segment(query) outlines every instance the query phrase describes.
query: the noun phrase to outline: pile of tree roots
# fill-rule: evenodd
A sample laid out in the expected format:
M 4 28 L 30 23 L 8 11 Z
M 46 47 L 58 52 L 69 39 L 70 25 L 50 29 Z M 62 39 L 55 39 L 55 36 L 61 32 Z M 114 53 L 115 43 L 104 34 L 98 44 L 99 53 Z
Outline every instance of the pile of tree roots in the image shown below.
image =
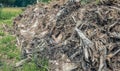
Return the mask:
M 26 61 L 30 60 L 33 57 L 37 66 L 46 68 L 46 71 L 120 71 L 120 1 L 118 0 L 93 0 L 84 2 L 84 4 L 82 0 L 69 0 L 67 1 L 62 0 L 58 1 L 54 1 L 47 3 L 39 3 L 35 5 L 31 6 L 28 6 L 24 12 L 14 19 L 14 30 L 15 34 L 17 37 L 17 44 L 21 49 L 21 58 L 22 60 L 20 62 L 16 63 L 16 67 L 20 66 L 20 65 Z M 46 67 L 39 61 L 43 60 L 48 60 L 48 67 Z

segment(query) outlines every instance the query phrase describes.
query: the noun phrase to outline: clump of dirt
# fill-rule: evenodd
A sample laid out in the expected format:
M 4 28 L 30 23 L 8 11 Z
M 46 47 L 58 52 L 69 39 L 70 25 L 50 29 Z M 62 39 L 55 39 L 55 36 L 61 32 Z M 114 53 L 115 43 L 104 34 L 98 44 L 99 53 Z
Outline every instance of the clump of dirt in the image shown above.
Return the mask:
M 17 35 L 18 46 L 21 47 L 21 50 L 23 58 L 24 59 L 34 56 L 36 63 L 38 66 L 42 66 L 39 62 L 42 58 L 48 59 L 49 63 L 49 67 L 45 69 L 51 71 L 119 71 L 120 69 L 120 1 L 116 0 L 100 0 L 99 2 L 93 1 L 86 4 L 82 4 L 80 0 L 69 0 L 64 3 L 60 1 L 53 1 L 47 4 L 42 4 L 42 3 L 31 6 L 28 7 L 23 14 L 19 15 L 14 21 L 14 26 L 16 37 Z

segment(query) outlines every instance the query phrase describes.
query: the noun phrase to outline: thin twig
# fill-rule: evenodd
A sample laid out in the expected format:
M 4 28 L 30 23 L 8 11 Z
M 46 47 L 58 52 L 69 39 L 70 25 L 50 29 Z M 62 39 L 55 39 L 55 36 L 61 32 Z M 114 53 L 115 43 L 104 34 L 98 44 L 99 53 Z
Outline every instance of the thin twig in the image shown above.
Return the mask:
M 27 59 L 24 59 L 20 61 L 15 64 L 15 67 L 19 67 L 26 63 L 27 62 L 31 60 L 30 58 L 25 58 Z
M 117 52 L 111 53 L 108 55 L 107 56 L 108 58 L 112 58 L 114 56 L 118 53 L 120 52 L 120 48 L 119 50 L 115 51 Z

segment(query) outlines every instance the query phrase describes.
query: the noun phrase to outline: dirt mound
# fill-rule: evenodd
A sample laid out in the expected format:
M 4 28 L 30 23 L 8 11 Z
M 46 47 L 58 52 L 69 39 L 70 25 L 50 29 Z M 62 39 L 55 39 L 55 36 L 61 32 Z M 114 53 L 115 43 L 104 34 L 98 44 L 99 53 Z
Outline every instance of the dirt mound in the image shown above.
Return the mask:
M 64 2 L 55 1 L 48 4 L 37 4 L 33 6 L 28 7 L 23 14 L 20 15 L 15 19 L 14 24 L 15 33 L 17 37 L 18 45 L 21 48 L 23 59 L 28 58 L 32 56 L 35 58 L 36 63 L 38 66 L 42 66 L 39 62 L 40 60 L 44 58 L 49 60 L 49 68 L 46 68 L 46 70 L 55 71 L 119 71 L 120 69 L 120 1 L 118 0 L 101 0 L 98 2 L 94 1 L 90 3 L 85 4 L 81 4 L 81 1 L 77 0 L 71 0 Z

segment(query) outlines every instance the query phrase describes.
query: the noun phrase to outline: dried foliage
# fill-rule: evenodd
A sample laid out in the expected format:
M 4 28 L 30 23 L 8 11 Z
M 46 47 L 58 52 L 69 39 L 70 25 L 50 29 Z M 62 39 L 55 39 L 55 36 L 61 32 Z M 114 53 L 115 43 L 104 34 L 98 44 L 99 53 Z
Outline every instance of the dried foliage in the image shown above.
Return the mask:
M 49 60 L 49 68 L 46 68 L 47 70 L 52 71 L 119 71 L 120 69 L 120 1 L 118 0 L 101 0 L 97 3 L 94 1 L 84 5 L 81 4 L 81 1 L 77 0 L 69 0 L 63 4 L 62 2 L 58 1 L 53 1 L 48 4 L 36 4 L 38 5 L 28 7 L 23 14 L 20 15 L 15 19 L 14 24 L 15 33 L 18 39 L 18 46 L 21 47 L 21 50 L 23 54 L 23 58 L 27 58 L 32 56 L 36 59 L 36 63 L 38 66 L 42 66 L 39 62 L 40 59 L 45 58 Z

